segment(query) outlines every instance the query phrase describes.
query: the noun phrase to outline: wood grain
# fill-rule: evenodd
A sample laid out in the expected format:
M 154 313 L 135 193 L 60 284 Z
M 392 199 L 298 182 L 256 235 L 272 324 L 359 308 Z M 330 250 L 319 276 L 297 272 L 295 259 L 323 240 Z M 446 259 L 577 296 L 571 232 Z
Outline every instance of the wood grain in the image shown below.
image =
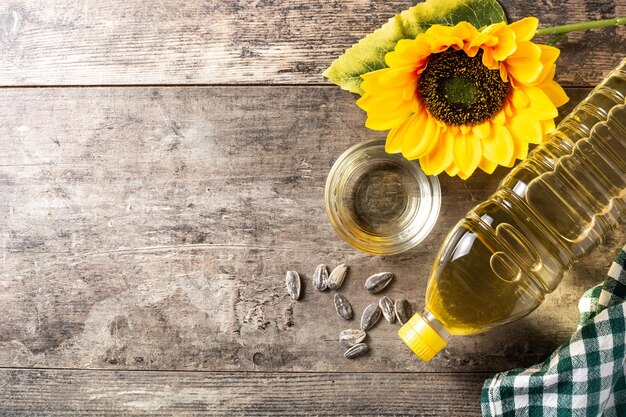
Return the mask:
M 189 372 L 128 372 L 37 370 L 0 370 L 0 402 L 3 416 L 27 415 L 32 417 L 43 416 L 136 416 L 140 415 L 163 416 L 191 416 L 200 415 L 223 416 L 348 416 L 365 415 L 388 416 L 408 415 L 429 416 L 480 416 L 479 398 L 481 386 L 487 374 L 353 373 L 300 373 L 219 373 Z
M 316 264 L 347 262 L 353 269 L 342 289 L 358 313 L 375 298 L 362 289 L 364 278 L 383 269 L 395 272 L 398 278 L 386 293 L 393 299 L 405 294 L 417 309 L 423 307 L 423 295 L 431 263 L 448 230 L 468 210 L 491 193 L 506 169 L 491 176 L 479 174 L 466 182 L 442 176 L 443 208 L 435 229 L 419 247 L 400 256 L 382 258 L 363 255 L 345 245 L 330 228 L 323 208 L 323 186 L 333 160 L 352 144 L 377 135 L 363 127 L 363 116 L 350 95 L 332 87 L 192 88 L 0 89 L 0 234 L 2 253 L 0 284 L 0 367 L 30 367 L 242 371 L 492 371 L 536 363 L 565 340 L 575 327 L 577 300 L 585 289 L 601 280 L 619 246 L 626 240 L 623 227 L 590 258 L 577 266 L 537 312 L 517 323 L 485 335 L 453 339 L 446 350 L 429 364 L 421 364 L 398 340 L 395 326 L 382 323 L 370 332 L 371 355 L 353 362 L 342 358 L 343 349 L 336 341 L 339 331 L 356 324 L 343 322 L 333 311 L 331 293 L 317 293 L 309 283 Z M 291 302 L 284 289 L 285 270 L 296 269 L 305 277 L 304 301 Z M 571 89 L 572 107 L 588 90 Z
M 118 0 L 104 2 L 95 0 L 57 0 L 42 2 L 34 0 L 11 0 L 0 3 L 0 85 L 9 86 L 31 85 L 244 84 L 314 84 L 326 82 L 320 73 L 348 47 L 398 13 L 415 4 L 408 0 L 354 0 L 322 2 L 314 0 L 222 0 L 192 1 L 180 0 L 163 2 Z M 626 50 L 626 29 L 614 27 L 570 35 L 559 43 L 561 54 L 557 76 L 562 83 L 572 86 L 589 86 L 597 84 L 608 70 L 617 65 Z M 626 3 L 618 0 L 570 0 L 565 7 L 561 1 L 506 2 L 505 8 L 511 21 L 530 15 L 540 17 L 542 27 L 626 15 Z

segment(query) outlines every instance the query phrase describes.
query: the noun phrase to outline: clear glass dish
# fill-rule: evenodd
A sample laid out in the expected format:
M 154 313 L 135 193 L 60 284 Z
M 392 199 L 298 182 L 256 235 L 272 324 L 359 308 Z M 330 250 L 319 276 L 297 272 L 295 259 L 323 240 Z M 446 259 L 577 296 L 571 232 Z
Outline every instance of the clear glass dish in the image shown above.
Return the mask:
M 331 224 L 337 233 L 351 246 L 366 253 L 377 255 L 394 255 L 411 249 L 423 240 L 433 228 L 439 213 L 441 200 L 441 192 L 438 177 L 425 175 L 416 161 L 410 161 L 398 154 L 387 154 L 384 148 L 385 141 L 377 139 L 356 144 L 347 150 L 340 156 L 332 167 L 326 182 L 325 195 L 326 211 Z

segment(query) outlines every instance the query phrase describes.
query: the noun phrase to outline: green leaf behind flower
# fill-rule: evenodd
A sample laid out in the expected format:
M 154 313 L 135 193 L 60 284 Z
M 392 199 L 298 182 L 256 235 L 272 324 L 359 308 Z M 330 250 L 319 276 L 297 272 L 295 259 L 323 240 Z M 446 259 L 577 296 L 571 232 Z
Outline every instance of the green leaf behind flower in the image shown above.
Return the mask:
M 360 76 L 366 73 L 387 67 L 384 60 L 385 54 L 393 49 L 400 39 L 413 38 L 435 24 L 453 26 L 462 21 L 466 21 L 478 28 L 507 20 L 503 9 L 497 0 L 426 0 L 393 17 L 384 25 L 358 42 L 332 63 L 323 75 L 342 88 L 354 93 L 363 94 L 360 85 L 362 80 Z

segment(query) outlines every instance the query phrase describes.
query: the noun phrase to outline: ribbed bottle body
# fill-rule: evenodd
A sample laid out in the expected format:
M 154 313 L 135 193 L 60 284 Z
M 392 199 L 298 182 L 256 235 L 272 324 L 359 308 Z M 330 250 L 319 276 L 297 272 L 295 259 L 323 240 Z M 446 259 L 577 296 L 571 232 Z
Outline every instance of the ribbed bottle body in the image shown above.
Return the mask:
M 520 318 L 534 310 L 543 300 L 544 295 L 555 289 L 564 273 L 572 264 L 588 254 L 626 217 L 626 59 L 562 121 L 547 142 L 538 147 L 502 181 L 495 194 L 472 210 L 449 234 L 436 259 L 427 291 L 426 307 L 451 334 L 479 333 Z

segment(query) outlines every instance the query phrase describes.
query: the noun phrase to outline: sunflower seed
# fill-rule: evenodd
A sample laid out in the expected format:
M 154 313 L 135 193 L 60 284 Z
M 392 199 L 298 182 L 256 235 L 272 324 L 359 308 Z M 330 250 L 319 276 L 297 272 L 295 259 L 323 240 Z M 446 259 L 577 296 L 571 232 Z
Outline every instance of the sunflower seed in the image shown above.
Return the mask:
M 346 320 L 350 320 L 353 316 L 353 312 L 352 307 L 348 301 L 343 295 L 339 294 L 334 294 L 334 304 L 338 315 L 342 318 Z
M 368 351 L 368 345 L 364 343 L 359 343 L 351 347 L 344 353 L 344 357 L 349 358 L 347 359 L 352 359 L 364 354 Z
M 361 319 L 361 329 L 366 330 L 370 329 L 377 323 L 381 316 L 381 310 L 379 306 L 375 303 L 374 303 L 367 306 L 363 312 Z
M 339 289 L 343 283 L 348 271 L 348 266 L 341 264 L 334 268 L 330 275 L 328 279 L 328 288 L 332 290 Z
M 381 291 L 390 283 L 394 276 L 394 274 L 389 272 L 383 272 L 370 276 L 366 281 L 364 286 L 367 291 L 373 294 Z
M 288 271 L 286 275 L 286 285 L 288 293 L 292 299 L 297 300 L 300 298 L 301 292 L 301 281 L 299 275 L 296 271 Z
M 398 320 L 403 326 L 411 317 L 413 313 L 411 307 L 409 303 L 406 299 L 399 299 L 395 301 L 395 313 Z
M 317 290 L 321 291 L 325 291 L 328 287 L 328 281 L 329 275 L 328 270 L 325 264 L 319 264 L 315 270 L 313 277 L 313 285 Z
M 379 306 L 381 309 L 382 313 L 385 318 L 389 323 L 393 323 L 396 319 L 394 310 L 394 306 L 392 300 L 386 296 L 382 296 L 379 301 Z
M 366 331 L 359 329 L 348 329 L 342 331 L 339 336 L 339 341 L 349 346 L 353 346 L 361 342 L 365 339 L 366 335 Z

